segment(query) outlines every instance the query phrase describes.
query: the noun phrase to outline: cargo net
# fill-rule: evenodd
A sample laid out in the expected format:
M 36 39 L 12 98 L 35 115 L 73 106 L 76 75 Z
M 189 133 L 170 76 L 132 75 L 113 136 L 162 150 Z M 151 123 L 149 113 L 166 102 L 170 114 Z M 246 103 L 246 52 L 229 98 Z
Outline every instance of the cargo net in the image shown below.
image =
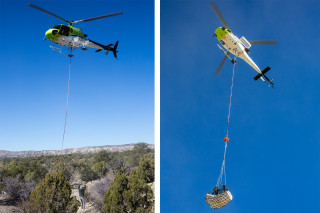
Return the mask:
M 214 209 L 221 208 L 227 204 L 233 199 L 232 195 L 226 186 L 226 181 L 225 164 L 225 160 L 227 145 L 227 144 L 229 140 L 227 137 L 223 140 L 225 140 L 225 146 L 223 163 L 222 164 L 219 177 L 215 188 L 208 193 L 207 193 L 205 197 L 206 203 L 207 203 L 211 206 L 210 207 Z M 222 185 L 223 177 L 224 175 L 224 185 Z
M 213 189 L 210 193 L 206 194 L 206 203 L 208 203 L 209 204 L 211 208 L 216 209 L 221 208 L 230 202 L 233 198 L 231 192 L 229 191 L 225 185 L 224 184 L 221 188 L 218 186 Z

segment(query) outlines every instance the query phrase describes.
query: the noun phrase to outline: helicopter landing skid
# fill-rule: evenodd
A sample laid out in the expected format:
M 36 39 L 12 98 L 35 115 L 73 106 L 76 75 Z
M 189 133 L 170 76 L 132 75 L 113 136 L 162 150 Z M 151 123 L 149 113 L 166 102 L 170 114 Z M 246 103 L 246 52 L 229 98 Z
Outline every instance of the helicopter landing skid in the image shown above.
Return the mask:
M 227 53 L 218 43 L 217 45 L 223 52 L 231 61 L 232 64 L 236 64 L 236 60 L 232 59 L 229 55 L 230 52 L 228 51 Z
M 64 53 L 62 50 L 62 48 L 55 47 L 50 45 L 50 48 L 54 51 L 58 53 L 66 55 L 70 57 L 73 57 L 75 55 Z

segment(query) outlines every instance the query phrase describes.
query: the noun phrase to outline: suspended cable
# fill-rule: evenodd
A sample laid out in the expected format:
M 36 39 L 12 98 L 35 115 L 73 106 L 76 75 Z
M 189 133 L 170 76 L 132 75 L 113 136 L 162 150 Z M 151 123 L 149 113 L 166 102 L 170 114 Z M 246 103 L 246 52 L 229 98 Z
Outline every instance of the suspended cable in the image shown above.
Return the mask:
M 68 55 L 70 59 L 69 65 L 68 78 L 67 96 L 66 109 L 64 123 L 64 125 L 62 139 L 61 149 L 60 154 L 60 158 L 59 169 L 60 171 L 60 167 L 62 160 L 62 154 L 64 143 L 66 128 L 67 120 L 69 100 L 70 82 L 70 77 L 71 64 L 72 50 L 73 50 L 71 47 L 70 54 L 71 55 Z
M 220 186 L 222 182 L 222 178 L 224 174 L 225 180 L 225 186 L 226 184 L 226 180 L 225 165 L 225 159 L 227 146 L 227 142 L 225 142 L 224 158 L 223 161 L 221 168 L 219 177 L 218 178 L 216 186 Z
M 231 107 L 232 101 L 232 97 L 233 85 L 234 79 L 235 67 L 236 63 L 234 63 L 233 68 L 232 82 L 231 87 L 230 97 L 229 108 L 228 117 L 227 128 L 227 132 L 226 136 L 228 137 L 229 124 L 230 120 Z M 236 60 L 236 56 L 234 60 L 235 62 Z
M 224 138 L 225 144 L 224 156 L 222 164 L 220 171 L 220 174 L 218 178 L 216 186 L 220 186 L 222 183 L 223 175 L 224 177 L 224 185 L 226 185 L 226 176 L 225 161 L 227 146 L 228 141 L 229 143 L 228 133 L 229 129 L 230 117 L 231 111 L 232 99 L 232 95 L 234 79 L 235 69 L 235 64 L 237 63 L 234 63 L 233 68 L 232 81 L 230 91 L 231 89 L 229 103 L 229 107 L 227 121 L 227 128 L 226 137 Z M 236 61 L 236 57 L 235 56 L 234 61 Z

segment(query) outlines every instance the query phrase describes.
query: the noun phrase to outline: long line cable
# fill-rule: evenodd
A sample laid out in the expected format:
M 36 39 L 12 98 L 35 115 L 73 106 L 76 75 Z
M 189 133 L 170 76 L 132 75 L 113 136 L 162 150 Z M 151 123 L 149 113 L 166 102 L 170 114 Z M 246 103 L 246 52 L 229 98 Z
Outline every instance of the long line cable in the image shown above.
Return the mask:
M 227 131 L 225 139 L 224 138 L 225 144 L 224 157 L 220 171 L 220 174 L 218 178 L 216 186 L 217 186 L 221 185 L 223 176 L 224 174 L 225 186 L 226 184 L 226 176 L 225 161 L 227 146 L 227 144 L 229 140 L 228 135 L 230 119 L 231 110 L 232 98 L 233 84 L 234 80 L 235 68 L 235 64 L 237 63 L 234 63 L 233 67 L 232 82 L 231 87 L 229 107 L 227 123 Z M 236 56 L 234 60 L 235 62 L 236 60 Z
M 221 185 L 223 174 L 225 178 L 225 186 L 226 184 L 226 180 L 225 165 L 225 159 L 227 146 L 227 142 L 225 142 L 224 158 L 223 161 L 221 168 L 219 177 L 218 178 L 216 186 L 217 186 Z
M 62 139 L 61 149 L 60 154 L 60 158 L 59 169 L 60 171 L 60 168 L 62 160 L 62 154 L 64 143 L 66 128 L 67 120 L 68 110 L 69 100 L 70 84 L 71 63 L 72 49 L 71 47 L 70 55 L 69 56 L 70 60 L 69 64 L 68 79 L 67 95 L 66 110 L 65 114 L 64 125 Z
M 227 130 L 227 137 L 228 135 L 229 126 L 230 118 L 231 111 L 232 97 L 233 85 L 234 79 L 235 67 L 236 63 L 234 63 L 233 67 L 233 71 L 232 80 L 231 88 L 230 91 L 231 89 L 230 95 L 229 110 L 228 115 Z M 236 56 L 234 60 L 234 61 L 236 60 Z

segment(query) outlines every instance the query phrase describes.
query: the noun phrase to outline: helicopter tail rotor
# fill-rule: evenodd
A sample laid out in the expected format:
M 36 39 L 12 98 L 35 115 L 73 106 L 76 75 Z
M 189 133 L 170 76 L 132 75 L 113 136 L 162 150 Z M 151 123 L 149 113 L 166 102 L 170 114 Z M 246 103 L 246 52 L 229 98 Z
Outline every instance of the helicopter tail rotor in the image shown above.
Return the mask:
M 117 42 L 114 44 L 114 47 L 113 44 L 106 45 L 108 46 L 101 45 L 103 49 L 107 51 L 106 54 L 107 55 L 109 51 L 112 51 L 115 58 L 117 59 L 117 51 L 118 53 L 117 49 L 119 41 L 115 41 Z M 101 51 L 101 49 L 100 49 L 95 52 Z M 97 44 L 99 43 L 94 42 Z

